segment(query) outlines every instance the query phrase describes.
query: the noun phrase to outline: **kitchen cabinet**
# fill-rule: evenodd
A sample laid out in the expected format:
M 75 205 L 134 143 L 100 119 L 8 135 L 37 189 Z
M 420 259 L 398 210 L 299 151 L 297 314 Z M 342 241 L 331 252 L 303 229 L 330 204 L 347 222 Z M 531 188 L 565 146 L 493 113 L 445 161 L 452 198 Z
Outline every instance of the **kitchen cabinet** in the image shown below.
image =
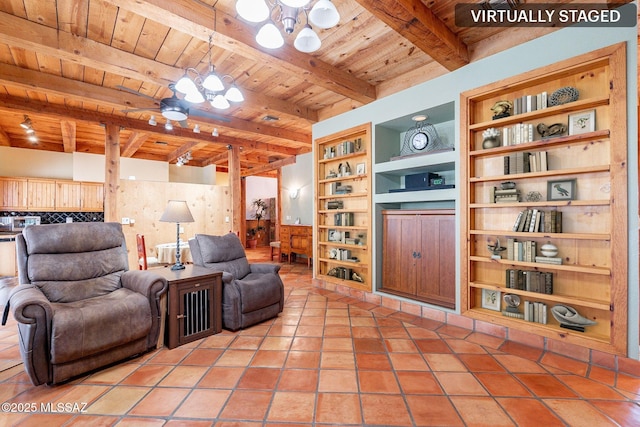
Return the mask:
M 4 235 L 0 235 L 0 277 L 7 276 L 17 276 L 16 247 L 15 236 Z
M 26 210 L 28 205 L 27 198 L 28 191 L 27 190 L 27 178 L 16 178 L 0 177 L 0 202 L 1 204 L 0 209 L 9 211 L 14 210 L 19 211 Z
M 27 181 L 28 196 L 27 194 L 28 206 L 28 210 L 35 211 L 53 211 L 56 207 L 55 203 L 56 195 L 56 181 L 47 179 L 33 179 L 29 178 Z
M 455 308 L 455 279 L 456 275 L 455 264 L 455 216 L 453 210 L 399 210 L 382 210 L 383 232 L 382 282 L 379 287 L 380 291 L 448 308 Z
M 81 204 L 80 209 L 84 212 L 102 212 L 104 209 L 104 184 L 102 183 L 80 182 L 81 198 Z
M 81 207 L 81 183 L 72 181 L 56 181 L 55 207 L 57 211 L 78 211 Z

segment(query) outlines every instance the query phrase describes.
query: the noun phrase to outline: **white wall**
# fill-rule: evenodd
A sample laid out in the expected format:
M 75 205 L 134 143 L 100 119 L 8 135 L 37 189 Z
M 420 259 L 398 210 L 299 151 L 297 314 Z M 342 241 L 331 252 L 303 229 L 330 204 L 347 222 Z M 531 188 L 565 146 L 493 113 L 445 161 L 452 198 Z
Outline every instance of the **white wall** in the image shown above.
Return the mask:
M 256 199 L 266 199 L 275 198 L 277 195 L 277 179 L 268 177 L 248 176 L 246 179 L 246 206 L 245 219 L 253 219 L 254 210 L 251 205 L 251 202 Z M 264 219 L 268 219 L 268 210 Z
M 313 225 L 313 203 L 314 199 L 313 182 L 313 153 L 307 153 L 296 157 L 296 163 L 283 167 L 282 172 L 281 187 L 282 213 L 281 224 L 294 224 L 298 217 L 300 220 L 300 224 L 309 225 Z M 299 196 L 295 199 L 291 199 L 289 195 L 289 191 L 299 189 Z
M 42 150 L 36 150 L 8 147 L 0 147 L 0 176 L 21 177 L 53 178 L 62 179 L 73 179 L 73 157 L 67 153 L 60 153 Z

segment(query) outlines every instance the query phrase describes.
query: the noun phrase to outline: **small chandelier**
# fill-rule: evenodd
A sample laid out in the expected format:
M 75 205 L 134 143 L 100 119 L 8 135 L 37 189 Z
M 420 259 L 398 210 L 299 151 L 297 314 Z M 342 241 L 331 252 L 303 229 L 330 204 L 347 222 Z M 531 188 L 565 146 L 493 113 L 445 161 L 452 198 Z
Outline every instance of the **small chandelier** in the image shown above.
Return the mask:
M 194 68 L 187 68 L 184 75 L 175 83 L 175 90 L 185 95 L 184 100 L 193 104 L 199 104 L 203 102 L 208 101 L 214 108 L 223 110 L 230 107 L 230 102 L 238 103 L 244 101 L 244 96 L 235 84 L 235 80 L 229 75 L 225 75 L 219 76 L 216 72 L 211 58 L 212 42 L 212 34 L 209 37 L 209 69 L 207 74 L 203 76 Z M 226 88 L 223 82 L 224 79 L 230 79 L 231 83 L 230 87 Z M 194 74 L 193 78 L 189 77 L 189 73 Z
M 265 48 L 274 49 L 281 47 L 284 43 L 284 39 L 275 22 L 281 22 L 286 34 L 293 34 L 295 24 L 299 22 L 298 16 L 301 11 L 305 13 L 306 23 L 295 39 L 294 46 L 297 50 L 307 53 L 313 52 L 319 49 L 321 45 L 320 39 L 310 25 L 309 21 L 318 28 L 325 29 L 331 28 L 338 24 L 340 16 L 336 8 L 330 0 L 318 0 L 311 9 L 309 4 L 314 0 L 237 0 L 236 9 L 239 15 L 247 21 L 257 23 L 267 21 L 260 29 L 256 35 L 256 42 Z M 277 8 L 278 12 L 274 22 L 274 12 Z

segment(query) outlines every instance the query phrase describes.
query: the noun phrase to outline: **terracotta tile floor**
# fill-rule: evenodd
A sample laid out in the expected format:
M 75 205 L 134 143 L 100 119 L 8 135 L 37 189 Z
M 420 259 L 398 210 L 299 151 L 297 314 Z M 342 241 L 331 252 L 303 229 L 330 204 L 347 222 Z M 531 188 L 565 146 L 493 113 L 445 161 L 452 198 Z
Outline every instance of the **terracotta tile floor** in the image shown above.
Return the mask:
M 640 426 L 640 378 L 593 366 L 494 337 L 482 336 L 465 329 L 416 318 L 311 286 L 311 270 L 304 264 L 284 265 L 281 272 L 286 288 L 285 311 L 276 319 L 236 333 L 224 332 L 172 350 L 162 349 L 57 386 L 32 387 L 20 364 L 14 323 L 0 329 L 0 402 L 35 404 L 35 413 L 0 413 L 0 426 L 111 426 L 340 426 Z M 71 411 L 42 411 L 39 404 L 69 404 Z M 253 260 L 267 260 L 267 248 L 248 253 Z

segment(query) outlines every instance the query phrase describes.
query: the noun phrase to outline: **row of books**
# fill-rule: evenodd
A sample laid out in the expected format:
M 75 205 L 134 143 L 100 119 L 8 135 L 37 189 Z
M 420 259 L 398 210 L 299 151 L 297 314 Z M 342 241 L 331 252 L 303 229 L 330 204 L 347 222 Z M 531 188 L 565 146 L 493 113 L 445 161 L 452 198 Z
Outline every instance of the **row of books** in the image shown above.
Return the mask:
M 346 212 L 342 213 L 338 213 L 334 214 L 334 225 L 337 226 L 354 226 L 354 213 L 350 212 Z
M 348 194 L 352 192 L 352 186 L 350 185 L 344 185 L 339 182 L 335 182 L 330 184 L 330 195 L 344 194 Z
M 502 127 L 502 146 L 508 146 L 517 145 L 534 141 L 535 137 L 534 127 L 533 124 L 520 123 L 509 126 Z
M 553 274 L 554 273 L 534 270 L 507 269 L 505 273 L 506 277 L 506 288 L 515 289 L 547 294 L 549 295 L 553 294 Z
M 324 159 L 329 159 L 342 156 L 356 152 L 355 151 L 355 145 L 354 141 L 344 141 L 334 146 L 324 148 Z
M 540 302 L 535 302 L 525 301 L 524 306 L 524 320 L 526 321 L 544 324 L 547 324 L 547 315 L 548 317 L 547 308 L 547 304 Z
M 507 156 L 504 156 L 504 175 L 525 173 L 532 172 L 548 171 L 548 156 L 547 151 L 532 152 L 534 153 L 524 152 L 513 153 Z
M 513 238 L 507 238 L 507 259 L 509 260 L 529 262 L 535 262 L 536 253 L 537 249 L 537 241 L 519 241 Z
M 543 109 L 548 107 L 548 96 L 546 91 L 541 92 L 541 93 L 533 95 L 525 95 L 521 97 L 514 99 L 513 105 L 514 115 L 521 114 L 534 111 Z
M 525 209 L 519 213 L 513 226 L 511 231 L 520 232 L 534 232 L 557 233 L 562 233 L 562 212 L 555 210 L 545 211 L 537 209 Z

